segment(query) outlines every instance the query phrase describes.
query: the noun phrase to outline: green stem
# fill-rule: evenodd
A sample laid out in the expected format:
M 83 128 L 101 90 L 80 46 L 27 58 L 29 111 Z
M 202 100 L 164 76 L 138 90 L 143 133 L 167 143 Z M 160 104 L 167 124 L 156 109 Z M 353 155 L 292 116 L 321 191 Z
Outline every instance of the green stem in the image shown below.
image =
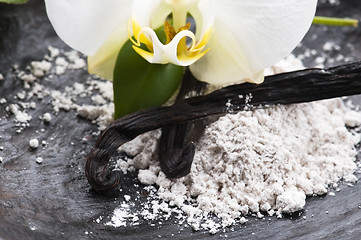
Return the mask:
M 319 16 L 315 16 L 313 20 L 313 24 L 329 25 L 336 26 L 350 26 L 357 27 L 358 25 L 358 21 L 357 19 L 339 18 L 323 17 Z
M 0 4 L 2 2 L 10 4 L 23 4 L 27 2 L 27 0 L 0 0 Z

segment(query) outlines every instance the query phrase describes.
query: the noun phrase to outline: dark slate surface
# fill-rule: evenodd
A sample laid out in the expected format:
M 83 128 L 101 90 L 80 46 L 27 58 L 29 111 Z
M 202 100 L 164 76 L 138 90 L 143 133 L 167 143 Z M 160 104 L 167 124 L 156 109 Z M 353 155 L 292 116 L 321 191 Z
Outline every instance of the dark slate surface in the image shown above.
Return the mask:
M 138 227 L 116 228 L 109 227 L 93 222 L 100 216 L 109 216 L 119 204 L 121 198 L 112 198 L 98 195 L 91 190 L 83 172 L 86 155 L 95 141 L 91 133 L 97 130 L 93 124 L 76 116 L 74 112 L 61 112 L 47 125 L 37 119 L 39 115 L 52 110 L 46 97 L 43 101 L 37 101 L 37 108 L 30 112 L 33 117 L 30 126 L 19 135 L 15 131 L 13 120 L 14 116 L 5 113 L 5 105 L 0 105 L 0 144 L 4 149 L 0 154 L 5 159 L 0 165 L 0 239 L 8 240 L 17 239 L 151 239 L 160 237 L 174 239 L 218 239 L 222 238 L 233 239 L 360 239 L 361 209 L 361 182 L 351 187 L 342 184 L 340 192 L 334 196 L 308 197 L 305 210 L 282 219 L 273 217 L 263 220 L 250 217 L 249 222 L 244 225 L 235 226 L 233 231 L 211 235 L 206 232 L 193 232 L 191 228 L 182 228 L 171 219 L 152 226 L 147 222 L 141 221 Z M 0 82 L 0 97 L 6 97 L 11 104 L 13 96 L 23 84 L 14 77 L 11 67 L 16 64 L 24 68 L 30 61 L 42 59 L 49 45 L 68 49 L 56 36 L 47 20 L 42 0 L 32 0 L 26 6 L 12 6 L 0 3 L 0 72 L 5 76 L 5 80 Z M 303 46 L 297 49 L 295 53 L 302 53 L 307 48 L 317 49 L 317 54 L 304 60 L 307 66 L 314 66 L 314 59 L 319 56 L 326 56 L 326 67 L 342 63 L 342 61 L 333 62 L 331 59 L 341 53 L 353 60 L 361 60 L 361 28 L 340 28 L 320 26 L 314 26 L 304 39 Z M 333 6 L 327 3 L 320 3 L 318 15 L 361 18 L 361 2 L 356 0 L 341 1 L 341 6 Z M 72 84 L 74 79 L 83 83 L 88 75 L 84 71 L 73 71 L 64 76 L 58 81 L 52 81 L 46 84 L 57 89 Z M 137 182 L 131 174 L 124 177 L 124 193 L 140 197 L 137 209 L 146 198 L 142 186 L 134 187 Z M 34 137 L 45 139 L 55 138 L 45 149 L 30 150 L 28 140 Z M 335 41 L 342 49 L 329 52 L 323 52 L 322 47 L 326 41 Z M 39 156 L 44 159 L 43 165 L 36 164 L 34 159 Z M 361 95 L 353 97 L 354 102 L 361 106 Z M 89 137 L 88 145 L 81 142 L 82 137 Z M 35 231 L 30 229 L 36 225 Z M 43 128 L 45 132 L 38 132 Z

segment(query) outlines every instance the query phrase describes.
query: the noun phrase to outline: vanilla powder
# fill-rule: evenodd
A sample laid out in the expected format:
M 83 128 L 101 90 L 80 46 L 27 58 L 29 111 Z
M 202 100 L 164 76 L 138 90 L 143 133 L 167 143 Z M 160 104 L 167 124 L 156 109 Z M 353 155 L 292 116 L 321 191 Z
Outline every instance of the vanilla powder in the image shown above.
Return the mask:
M 220 229 L 239 223 L 244 223 L 250 213 L 262 218 L 262 212 L 280 217 L 284 214 L 302 210 L 305 205 L 307 196 L 326 194 L 331 187 L 337 190 L 338 182 L 342 179 L 353 184 L 357 179 L 354 173 L 357 168 L 355 161 L 357 152 L 355 146 L 360 140 L 360 134 L 348 130 L 345 126 L 355 127 L 361 125 L 361 113 L 346 108 L 341 98 L 308 103 L 285 106 L 278 106 L 226 115 L 206 127 L 204 134 L 196 145 L 196 152 L 190 174 L 178 180 L 170 180 L 161 172 L 157 159 L 157 147 L 160 130 L 144 134 L 120 148 L 135 158 L 119 161 L 119 168 L 125 172 L 139 167 L 138 179 L 144 184 L 157 186 L 156 195 L 171 206 L 176 206 L 186 214 L 186 221 L 196 230 L 203 229 L 215 233 Z M 293 56 L 268 71 L 292 71 L 292 66 L 300 67 L 299 62 Z M 212 215 L 218 216 L 219 221 L 212 220 Z

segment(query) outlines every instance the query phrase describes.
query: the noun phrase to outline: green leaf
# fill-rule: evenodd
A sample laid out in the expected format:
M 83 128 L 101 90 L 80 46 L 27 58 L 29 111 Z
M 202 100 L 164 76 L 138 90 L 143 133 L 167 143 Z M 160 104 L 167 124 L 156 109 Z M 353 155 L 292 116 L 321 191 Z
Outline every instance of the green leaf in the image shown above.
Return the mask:
M 179 86 L 184 74 L 184 67 L 178 66 L 171 64 L 152 64 L 148 62 L 135 52 L 133 48 L 130 40 L 128 40 L 119 52 L 114 71 L 113 84 L 115 111 L 115 119 L 125 115 L 145 108 L 162 105 L 173 95 Z
M 2 2 L 10 4 L 23 4 L 27 2 L 29 0 L 0 0 L 0 4 Z

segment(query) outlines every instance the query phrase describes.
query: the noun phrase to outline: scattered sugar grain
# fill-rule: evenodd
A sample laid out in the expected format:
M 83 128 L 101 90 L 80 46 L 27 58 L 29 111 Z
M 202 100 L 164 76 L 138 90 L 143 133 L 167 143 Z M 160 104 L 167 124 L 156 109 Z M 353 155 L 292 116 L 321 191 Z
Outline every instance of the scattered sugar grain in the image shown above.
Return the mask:
M 33 74 L 27 74 L 24 72 L 20 71 L 17 76 L 19 78 L 24 81 L 25 84 L 32 83 L 37 79 Z
M 29 142 L 29 146 L 34 149 L 38 148 L 39 146 L 39 140 L 35 138 L 33 140 L 32 138 Z
M 55 66 L 55 71 L 57 75 L 61 75 L 65 73 L 69 65 L 69 64 L 64 57 L 57 57 L 55 61 L 56 67 Z
M 51 122 L 52 117 L 50 113 L 45 113 L 42 118 L 44 122 L 49 123 Z
M 36 158 L 36 163 L 41 164 L 43 163 L 43 158 L 39 157 Z
M 340 0 L 327 0 L 329 4 L 330 4 L 335 6 L 340 5 Z
M 22 100 L 25 99 L 26 94 L 25 91 L 23 91 L 18 93 L 17 94 L 17 98 Z
M 30 63 L 32 70 L 32 74 L 36 77 L 42 77 L 47 73 L 48 73 L 52 66 L 53 65 L 49 62 L 45 60 L 41 60 L 43 61 L 34 61 Z
M 130 201 L 131 197 L 128 195 L 124 195 L 124 198 L 126 202 Z
M 60 52 L 61 51 L 57 48 L 50 46 L 48 47 L 49 53 L 49 55 L 51 59 L 55 58 L 55 57 L 59 56 Z
M 15 104 L 10 104 L 8 107 L 8 111 L 9 111 L 15 115 L 15 121 L 19 123 L 27 123 L 33 118 L 24 111 L 21 111 L 19 105 Z
M 352 127 L 360 126 L 361 124 L 361 112 L 351 111 L 350 111 L 346 113 L 345 118 L 345 122 L 347 126 Z
M 326 58 L 324 57 L 320 56 L 315 59 L 316 67 L 323 68 L 324 66 L 324 62 L 325 64 Z
M 328 41 L 323 45 L 323 50 L 325 51 L 340 50 L 340 46 L 335 44 L 334 42 Z
M 241 217 L 239 221 L 239 223 L 244 224 L 248 222 L 248 219 L 244 218 L 246 217 Z
M 4 80 L 4 76 L 0 73 L 0 81 Z
M 34 102 L 30 102 L 29 108 L 30 107 L 32 109 L 36 109 L 36 103 Z
M 86 67 L 86 61 L 81 57 L 80 56 L 79 52 L 72 50 L 73 51 L 65 52 L 65 54 L 69 61 L 70 62 L 68 66 L 69 69 L 80 69 Z
M 0 157 L 0 163 L 2 163 L 4 159 L 3 157 Z

